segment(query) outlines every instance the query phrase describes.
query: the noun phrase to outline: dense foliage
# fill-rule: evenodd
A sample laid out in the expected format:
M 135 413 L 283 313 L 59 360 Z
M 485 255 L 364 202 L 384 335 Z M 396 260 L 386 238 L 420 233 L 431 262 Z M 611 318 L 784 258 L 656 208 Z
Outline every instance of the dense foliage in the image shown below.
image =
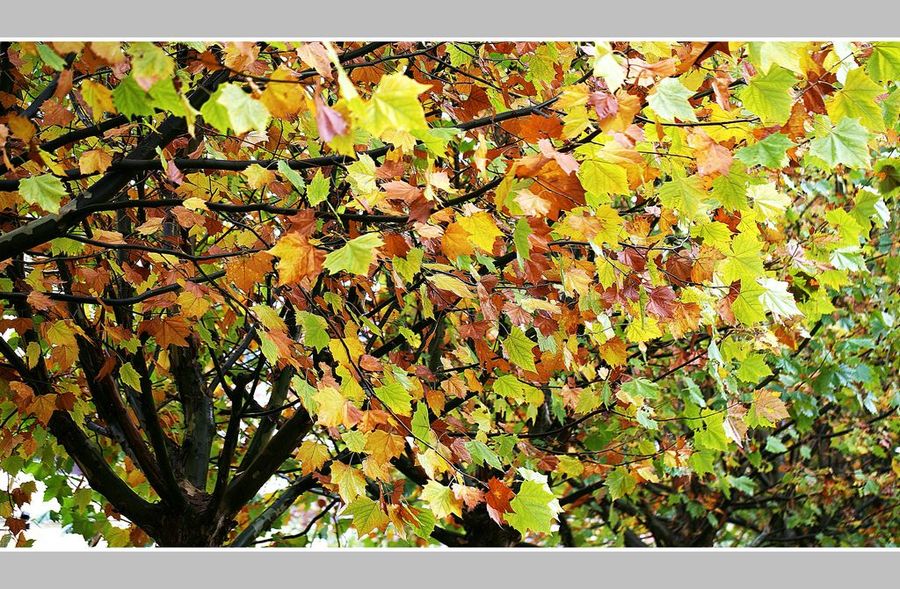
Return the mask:
M 900 534 L 897 195 L 900 190 L 900 43 L 849 42 L 204 43 L 3 42 L 0 57 L 0 467 L 12 483 L 0 492 L 4 542 L 30 543 L 21 509 L 35 493 L 59 503 L 52 516 L 74 533 L 113 545 L 229 545 L 504 546 L 896 545 Z

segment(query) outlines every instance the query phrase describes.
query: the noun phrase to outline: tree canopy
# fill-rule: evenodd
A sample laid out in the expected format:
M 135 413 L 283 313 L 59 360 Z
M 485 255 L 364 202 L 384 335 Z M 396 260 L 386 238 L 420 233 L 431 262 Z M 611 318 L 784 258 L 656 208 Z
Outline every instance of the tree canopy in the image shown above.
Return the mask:
M 2 42 L 0 75 L 0 467 L 12 483 L 0 492 L 0 543 L 30 544 L 21 508 L 36 494 L 59 503 L 51 516 L 73 533 L 114 546 L 349 546 L 777 546 L 896 545 L 900 536 L 897 194 L 900 190 L 900 42 L 72 42 Z

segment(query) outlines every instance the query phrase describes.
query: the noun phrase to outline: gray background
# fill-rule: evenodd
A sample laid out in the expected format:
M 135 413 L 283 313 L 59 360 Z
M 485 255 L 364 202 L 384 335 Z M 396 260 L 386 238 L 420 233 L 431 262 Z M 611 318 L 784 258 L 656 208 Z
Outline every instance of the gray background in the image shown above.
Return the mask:
M 536 37 L 621 38 L 675 37 L 681 38 L 792 37 L 896 37 L 900 32 L 900 3 L 895 0 L 705 0 L 542 0 L 378 0 L 262 0 L 155 0 L 144 2 L 132 0 L 4 0 L 0 5 L 0 35 L 8 37 L 149 37 L 161 39 L 210 37 L 275 38 L 382 38 L 386 39 Z

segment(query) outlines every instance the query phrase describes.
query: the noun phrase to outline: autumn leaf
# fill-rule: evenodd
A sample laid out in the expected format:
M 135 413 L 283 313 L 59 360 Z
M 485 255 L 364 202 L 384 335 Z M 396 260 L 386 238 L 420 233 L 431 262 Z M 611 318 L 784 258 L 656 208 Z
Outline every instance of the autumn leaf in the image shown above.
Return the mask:
M 369 233 L 348 241 L 345 245 L 327 255 L 324 262 L 324 268 L 333 274 L 343 270 L 358 275 L 367 275 L 369 268 L 376 258 L 379 249 L 385 243 L 377 233 Z
M 324 253 L 313 245 L 304 237 L 295 233 L 287 233 L 267 252 L 280 259 L 276 265 L 279 276 L 279 284 L 287 284 L 296 283 L 315 278 L 322 270 L 327 257 Z
M 60 204 L 62 197 L 66 196 L 67 192 L 61 181 L 57 178 L 49 174 L 42 174 L 44 175 L 34 176 L 21 180 L 19 186 L 20 193 L 26 202 L 37 205 L 42 209 L 50 213 L 58 213 L 60 209 Z

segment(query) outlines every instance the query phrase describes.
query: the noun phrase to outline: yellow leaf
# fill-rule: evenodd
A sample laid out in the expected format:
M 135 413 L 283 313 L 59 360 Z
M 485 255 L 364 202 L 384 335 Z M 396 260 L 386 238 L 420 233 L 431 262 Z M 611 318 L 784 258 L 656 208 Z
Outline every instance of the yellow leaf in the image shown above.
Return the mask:
M 275 118 L 293 120 L 304 105 L 306 97 L 301 84 L 295 83 L 295 73 L 285 66 L 281 66 L 269 76 L 274 81 L 267 84 L 265 89 L 260 96 L 260 100 Z
M 474 298 L 474 293 L 472 293 L 464 282 L 457 278 L 444 274 L 436 274 L 427 278 L 428 282 L 439 289 L 450 292 L 464 299 L 470 298 Z
M 328 448 L 323 444 L 310 440 L 306 440 L 301 445 L 295 455 L 297 459 L 301 461 L 301 474 L 305 476 L 319 470 L 326 462 L 329 458 Z
M 482 211 L 469 216 L 460 218 L 457 222 L 470 236 L 472 243 L 479 248 L 488 253 L 492 253 L 494 241 L 503 234 L 498 228 L 490 214 Z
M 331 471 L 331 476 L 332 482 L 338 486 L 338 492 L 342 500 L 346 503 L 352 502 L 357 497 L 364 495 L 365 491 L 366 479 L 362 472 L 351 466 L 336 461 L 332 464 Z
M 343 423 L 346 416 L 347 401 L 337 390 L 332 387 L 325 387 L 320 389 L 313 395 L 313 399 L 317 407 L 316 411 L 317 423 L 330 427 L 335 427 Z
M 98 121 L 101 119 L 104 113 L 116 113 L 117 111 L 113 103 L 112 92 L 105 86 L 91 80 L 85 80 L 82 84 L 81 89 L 82 97 L 90 108 L 93 120 Z
M 79 159 L 79 168 L 82 174 L 89 174 L 97 172 L 103 173 L 108 169 L 112 161 L 112 155 L 100 149 L 93 149 L 83 152 Z

